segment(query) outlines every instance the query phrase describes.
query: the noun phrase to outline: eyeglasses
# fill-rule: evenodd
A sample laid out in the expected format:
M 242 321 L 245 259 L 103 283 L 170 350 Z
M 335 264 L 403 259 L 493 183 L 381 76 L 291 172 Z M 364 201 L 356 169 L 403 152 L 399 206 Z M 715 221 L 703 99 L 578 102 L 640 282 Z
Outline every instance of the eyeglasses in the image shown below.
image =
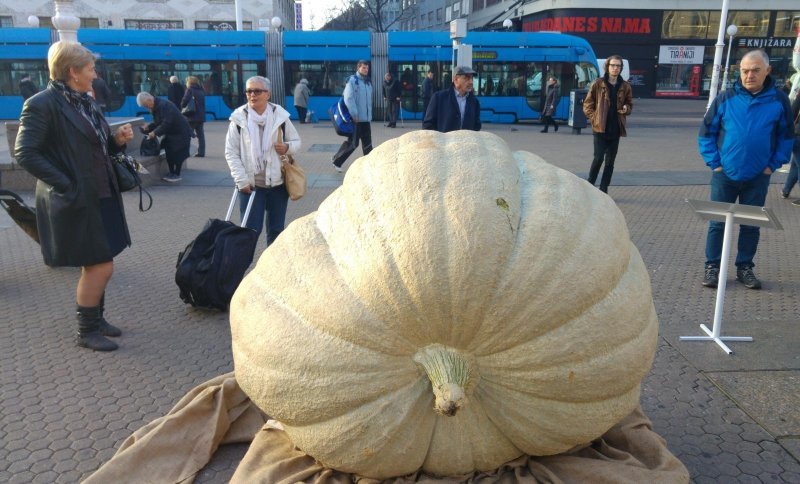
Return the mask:
M 620 64 L 609 64 L 609 67 L 612 68 L 620 68 L 623 66 Z
M 249 96 L 253 95 L 257 96 L 262 94 L 263 93 L 268 92 L 268 90 L 262 89 L 246 89 L 245 94 Z

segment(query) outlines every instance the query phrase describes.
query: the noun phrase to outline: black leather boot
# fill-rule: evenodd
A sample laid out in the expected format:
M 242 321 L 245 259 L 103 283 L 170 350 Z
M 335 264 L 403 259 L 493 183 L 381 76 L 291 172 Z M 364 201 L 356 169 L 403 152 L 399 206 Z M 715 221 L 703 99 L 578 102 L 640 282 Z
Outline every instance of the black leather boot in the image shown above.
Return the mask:
M 118 345 L 106 338 L 100 333 L 99 328 L 101 317 L 101 311 L 100 306 L 92 307 L 87 307 L 77 306 L 78 333 L 76 342 L 78 346 L 85 347 L 97 351 L 112 351 L 117 349 Z
M 100 333 L 104 336 L 111 337 L 117 337 L 121 336 L 122 332 L 119 328 L 115 326 L 110 324 L 104 317 L 104 305 L 105 295 L 103 294 L 101 298 L 99 309 L 100 311 L 100 318 L 99 329 Z

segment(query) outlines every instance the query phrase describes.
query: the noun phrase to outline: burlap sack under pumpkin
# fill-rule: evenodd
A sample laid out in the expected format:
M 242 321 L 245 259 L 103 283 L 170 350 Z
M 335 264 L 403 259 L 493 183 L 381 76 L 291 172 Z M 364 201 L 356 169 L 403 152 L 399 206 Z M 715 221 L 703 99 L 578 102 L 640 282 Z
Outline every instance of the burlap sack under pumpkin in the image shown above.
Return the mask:
M 192 390 L 166 415 L 144 426 L 123 442 L 115 456 L 84 482 L 88 484 L 116 482 L 189 483 L 211 459 L 220 444 L 252 441 L 248 451 L 240 463 L 232 479 L 232 483 L 298 483 L 330 484 L 347 483 L 374 484 L 378 481 L 325 468 L 293 445 L 284 432 L 271 423 L 239 387 L 232 372 L 199 385 Z M 416 483 L 527 483 L 544 482 L 561 483 L 582 482 L 605 483 L 689 483 L 689 473 L 680 461 L 669 452 L 663 439 L 651 430 L 651 423 L 638 408 L 602 436 L 581 449 L 554 456 L 544 457 L 523 456 L 507 463 L 494 472 L 473 474 L 441 479 L 420 473 L 382 481 L 395 484 Z

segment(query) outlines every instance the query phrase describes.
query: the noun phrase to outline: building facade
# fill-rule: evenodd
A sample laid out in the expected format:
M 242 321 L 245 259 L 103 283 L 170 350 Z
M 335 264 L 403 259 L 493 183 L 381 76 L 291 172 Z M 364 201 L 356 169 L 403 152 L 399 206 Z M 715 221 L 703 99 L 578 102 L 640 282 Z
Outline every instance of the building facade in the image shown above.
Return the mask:
M 74 2 L 70 0 L 75 15 L 80 18 L 82 28 L 105 28 L 151 30 L 236 30 L 235 0 L 195 0 L 190 2 L 177 0 L 136 0 L 121 3 L 111 0 L 85 0 Z M 270 20 L 275 16 L 281 19 L 281 29 L 295 29 L 295 0 L 239 0 L 243 30 L 268 30 L 271 26 Z M 30 27 L 29 16 L 37 17 L 40 27 L 52 27 L 51 17 L 55 14 L 54 3 L 49 1 L 32 3 L 24 0 L 0 0 L 0 27 Z
M 502 30 L 503 20 L 512 19 L 515 29 L 526 31 L 558 31 L 582 37 L 590 42 L 598 58 L 605 58 L 613 54 L 622 55 L 630 64 L 630 81 L 637 97 L 671 97 L 694 98 L 707 96 L 713 71 L 715 49 L 720 23 L 721 1 L 641 0 L 633 10 L 629 1 L 608 0 L 598 9 L 598 2 L 585 0 L 469 0 L 471 10 L 467 18 L 469 30 Z M 770 57 L 773 77 L 780 85 L 794 73 L 791 63 L 792 51 L 800 29 L 800 4 L 795 0 L 730 0 L 727 20 L 723 25 L 736 25 L 738 29 L 730 55 L 729 77 L 732 81 L 738 78 L 737 66 L 743 55 L 750 50 L 762 47 Z M 461 0 L 461 13 L 464 8 L 465 0 Z M 725 36 L 726 52 L 729 39 Z

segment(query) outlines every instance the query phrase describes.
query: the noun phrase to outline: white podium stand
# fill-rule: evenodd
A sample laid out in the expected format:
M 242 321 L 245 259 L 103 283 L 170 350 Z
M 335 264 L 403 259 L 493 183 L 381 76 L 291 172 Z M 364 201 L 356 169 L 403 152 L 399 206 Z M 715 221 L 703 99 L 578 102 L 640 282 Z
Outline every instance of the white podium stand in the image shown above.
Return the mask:
M 722 316 L 727 279 L 728 265 L 734 224 L 740 224 L 782 230 L 782 227 L 772 211 L 764 207 L 753 206 L 722 202 L 691 200 L 686 200 L 702 220 L 725 222 L 720 269 L 715 308 L 713 326 L 711 331 L 704 323 L 699 326 L 708 336 L 680 336 L 679 341 L 714 341 L 728 354 L 732 354 L 732 351 L 723 341 L 753 341 L 752 337 L 721 336 Z

